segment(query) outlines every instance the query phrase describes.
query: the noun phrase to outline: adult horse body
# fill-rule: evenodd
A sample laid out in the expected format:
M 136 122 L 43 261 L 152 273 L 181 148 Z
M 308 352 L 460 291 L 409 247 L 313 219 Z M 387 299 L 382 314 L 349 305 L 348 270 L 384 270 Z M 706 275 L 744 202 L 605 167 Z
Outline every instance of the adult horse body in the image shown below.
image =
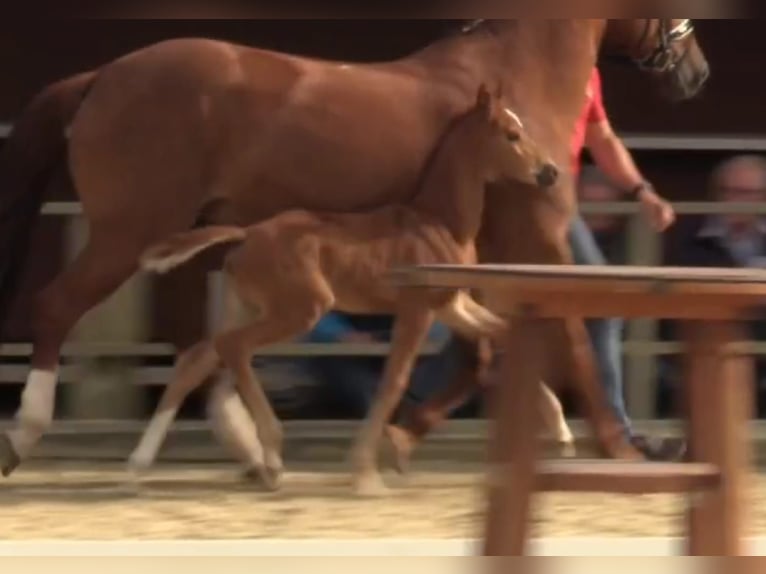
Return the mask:
M 399 61 L 366 66 L 314 60 L 207 40 L 175 40 L 151 46 L 120 59 L 97 71 L 54 85 L 38 96 L 20 119 L 0 158 L 0 237 L 6 258 L 0 302 L 7 305 L 20 264 L 20 242 L 26 238 L 43 200 L 47 172 L 58 167 L 65 151 L 68 171 L 90 227 L 90 240 L 76 261 L 39 294 L 33 310 L 34 349 L 29 377 L 22 397 L 17 427 L 0 442 L 0 466 L 7 475 L 27 456 L 51 423 L 61 344 L 78 320 L 137 271 L 139 255 L 149 244 L 199 223 L 247 225 L 291 208 L 354 211 L 404 199 L 415 190 L 429 152 L 449 121 L 472 105 L 477 88 L 483 82 L 503 82 L 508 101 L 525 119 L 531 135 L 552 152 L 554 161 L 566 166 L 569 137 L 584 98 L 584 85 L 604 41 L 622 53 L 660 65 L 683 97 L 693 95 L 707 77 L 707 66 L 691 34 L 673 37 L 679 29 L 665 21 L 544 20 L 488 20 Z M 503 261 L 568 262 L 565 233 L 575 202 L 570 181 L 554 192 L 543 197 L 519 189 L 519 199 L 490 199 L 486 224 L 484 260 Z M 605 449 L 615 455 L 626 447 L 590 369 L 583 368 L 579 381 Z M 585 332 L 572 324 L 567 330 L 567 346 L 574 364 L 588 363 Z M 677 53 L 667 66 L 657 56 Z

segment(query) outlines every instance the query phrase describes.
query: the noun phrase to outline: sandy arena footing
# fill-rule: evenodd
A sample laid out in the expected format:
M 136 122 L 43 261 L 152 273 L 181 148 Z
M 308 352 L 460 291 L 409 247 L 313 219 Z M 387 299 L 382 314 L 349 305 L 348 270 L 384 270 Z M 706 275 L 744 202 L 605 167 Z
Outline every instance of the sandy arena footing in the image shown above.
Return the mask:
M 239 478 L 237 468 L 231 465 L 160 465 L 138 487 L 130 482 L 122 464 L 104 463 L 71 464 L 30 463 L 9 479 L 0 482 L 0 502 L 4 518 L 0 525 L 0 540 L 172 540 L 195 539 L 220 540 L 267 539 L 474 539 L 481 534 L 483 511 L 482 475 L 479 467 L 417 468 L 406 481 L 391 475 L 385 475 L 392 488 L 387 497 L 363 500 L 351 495 L 347 473 L 337 468 L 297 470 L 287 474 L 282 492 L 267 495 Z M 558 493 L 540 495 L 534 537 L 677 537 L 683 533 L 684 497 L 671 495 L 624 496 Z M 756 476 L 753 481 L 751 514 L 752 536 L 766 536 L 766 476 Z

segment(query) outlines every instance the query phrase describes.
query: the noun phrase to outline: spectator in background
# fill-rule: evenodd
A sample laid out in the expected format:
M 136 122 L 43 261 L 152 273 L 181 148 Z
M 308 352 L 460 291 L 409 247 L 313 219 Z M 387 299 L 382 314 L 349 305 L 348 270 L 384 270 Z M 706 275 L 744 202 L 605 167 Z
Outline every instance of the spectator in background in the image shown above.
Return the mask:
M 386 356 L 321 356 L 309 360 L 310 369 L 319 383 L 318 391 L 323 410 L 334 418 L 349 419 L 362 419 L 366 416 L 375 396 L 383 374 Z M 305 341 L 312 343 L 390 343 L 393 329 L 393 317 L 380 315 L 360 315 L 332 312 L 324 317 Z M 451 349 L 451 334 L 447 328 L 437 323 L 432 328 L 427 342 L 438 345 L 442 351 L 434 355 L 421 356 L 417 362 L 412 374 L 410 385 L 403 398 L 404 405 L 422 402 L 437 391 L 449 381 L 458 356 Z M 462 408 L 461 413 L 468 412 Z
M 713 215 L 704 218 L 686 239 L 679 242 L 679 246 L 669 262 L 671 265 L 691 267 L 722 267 L 759 268 L 766 267 L 766 221 L 763 216 L 753 213 Z M 766 203 L 766 158 L 742 154 L 725 161 L 715 168 L 710 179 L 710 195 L 713 200 L 728 203 Z M 667 413 L 679 388 L 680 376 L 680 366 L 676 357 L 663 359 L 660 363 L 662 375 L 659 402 L 661 412 Z M 757 361 L 757 377 L 759 390 L 760 416 L 764 416 L 766 392 L 766 363 L 762 358 Z M 679 334 L 674 322 L 664 320 L 661 324 L 661 339 L 668 341 L 678 340 Z M 751 323 L 751 338 L 758 341 L 766 341 L 766 321 L 759 320 Z
M 682 265 L 700 267 L 766 267 L 766 221 L 761 215 L 750 213 L 708 216 L 703 222 L 698 232 L 679 253 Z M 761 203 L 766 201 L 766 159 L 756 156 L 737 156 L 720 164 L 712 174 L 710 190 L 714 200 L 725 202 Z

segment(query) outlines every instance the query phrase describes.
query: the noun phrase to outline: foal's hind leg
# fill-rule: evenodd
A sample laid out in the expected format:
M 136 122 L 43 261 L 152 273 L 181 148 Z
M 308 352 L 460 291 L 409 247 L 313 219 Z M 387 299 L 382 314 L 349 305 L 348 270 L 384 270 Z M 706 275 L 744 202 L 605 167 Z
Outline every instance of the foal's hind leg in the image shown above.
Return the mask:
M 164 391 L 158 406 L 138 445 L 129 458 L 129 469 L 135 473 L 146 471 L 153 463 L 182 403 L 190 393 L 206 381 L 208 377 L 214 373 L 219 363 L 219 359 L 210 341 L 204 341 L 184 352 L 178 359 L 173 379 Z
M 246 326 L 231 330 L 216 337 L 215 346 L 220 358 L 233 373 L 237 388 L 244 402 L 255 420 L 265 453 L 265 464 L 269 474 L 267 478 L 272 488 L 278 488 L 283 469 L 283 464 L 281 455 L 283 436 L 282 427 L 252 369 L 251 360 L 253 353 L 260 347 L 278 343 L 309 331 L 331 307 L 331 300 L 323 296 L 315 296 L 311 291 L 298 293 L 292 290 L 290 297 L 286 298 L 284 307 L 274 309 L 270 300 L 267 307 L 268 311 L 264 317 Z
M 208 398 L 207 410 L 214 433 L 235 458 L 244 465 L 244 476 L 262 484 L 269 488 L 274 488 L 273 472 L 266 468 L 264 449 L 260 441 L 256 425 L 232 383 L 231 378 L 228 373 L 213 385 Z
M 15 428 L 0 438 L 0 469 L 5 477 L 10 475 L 23 459 L 27 458 L 42 436 L 52 423 L 61 347 L 72 328 L 86 312 L 108 297 L 136 271 L 138 253 L 134 251 L 135 244 L 114 241 L 113 237 L 120 237 L 118 229 L 106 234 L 94 229 L 88 244 L 71 265 L 37 296 L 33 311 L 33 354 L 31 360 L 31 370 L 24 388 Z

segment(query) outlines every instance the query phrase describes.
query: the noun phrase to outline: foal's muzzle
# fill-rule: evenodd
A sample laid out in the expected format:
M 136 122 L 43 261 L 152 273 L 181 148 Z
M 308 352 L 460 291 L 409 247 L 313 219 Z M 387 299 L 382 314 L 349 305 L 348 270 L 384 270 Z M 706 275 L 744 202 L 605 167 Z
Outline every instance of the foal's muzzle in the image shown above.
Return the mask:
M 537 185 L 543 188 L 548 188 L 554 186 L 558 181 L 560 173 L 557 167 L 551 163 L 546 163 L 540 170 L 536 176 Z

